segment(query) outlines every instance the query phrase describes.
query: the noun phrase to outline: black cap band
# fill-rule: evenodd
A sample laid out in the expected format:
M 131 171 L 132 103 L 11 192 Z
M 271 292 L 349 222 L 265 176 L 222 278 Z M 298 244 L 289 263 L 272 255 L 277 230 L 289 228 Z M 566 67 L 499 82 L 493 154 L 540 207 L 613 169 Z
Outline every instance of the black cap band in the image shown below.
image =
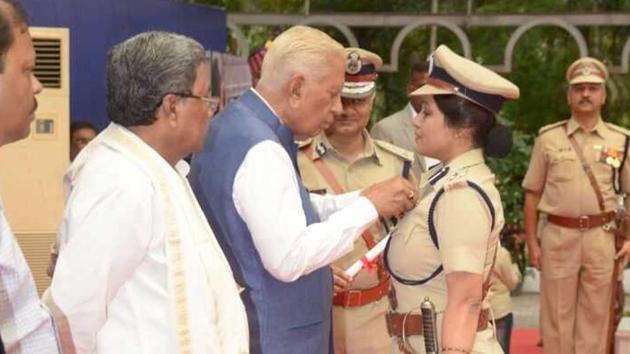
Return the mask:
M 496 114 L 501 108 L 506 99 L 499 95 L 483 93 L 470 88 L 464 85 L 451 76 L 450 74 L 443 69 L 433 64 L 431 70 L 429 77 L 438 79 L 448 83 L 456 87 L 458 93 L 476 103 L 488 109 Z

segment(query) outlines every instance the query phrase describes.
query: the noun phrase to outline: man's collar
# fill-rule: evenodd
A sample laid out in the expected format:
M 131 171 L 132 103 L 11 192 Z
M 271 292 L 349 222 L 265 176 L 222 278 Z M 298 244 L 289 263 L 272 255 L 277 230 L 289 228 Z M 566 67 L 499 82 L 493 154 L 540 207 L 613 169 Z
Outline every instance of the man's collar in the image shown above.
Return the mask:
M 322 132 L 313 138 L 313 142 L 312 143 L 319 158 L 323 156 L 330 151 L 334 151 L 338 156 L 342 156 L 332 144 L 324 132 Z M 378 151 L 375 147 L 374 141 L 370 136 L 368 132 L 364 129 L 362 133 L 364 139 L 364 143 L 363 150 L 357 159 L 358 160 L 365 158 L 374 156 L 379 165 L 381 160 Z
M 567 127 L 567 133 L 569 136 L 576 132 L 579 128 L 586 132 L 573 116 L 568 120 Z M 607 128 L 600 115 L 595 126 L 588 132 L 593 132 L 599 134 L 600 136 L 604 136 L 602 134 Z
M 278 120 L 282 121 L 277 113 L 271 105 L 255 88 L 251 88 L 250 90 L 262 101 Z

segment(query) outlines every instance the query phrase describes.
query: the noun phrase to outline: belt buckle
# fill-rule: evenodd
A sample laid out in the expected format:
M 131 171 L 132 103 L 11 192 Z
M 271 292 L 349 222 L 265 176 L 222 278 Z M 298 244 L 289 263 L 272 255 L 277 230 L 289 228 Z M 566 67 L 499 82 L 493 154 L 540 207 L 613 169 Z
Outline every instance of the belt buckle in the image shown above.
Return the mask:
M 584 231 L 590 228 L 589 216 L 585 215 L 581 215 L 583 216 L 578 217 L 578 226 L 580 230 L 580 231 Z
M 362 298 L 362 291 L 360 290 L 347 290 L 347 294 L 345 303 L 345 307 L 351 307 L 351 302 L 355 295 L 357 298 L 356 303 L 360 305 Z M 352 306 L 356 306 L 358 305 L 354 305 Z

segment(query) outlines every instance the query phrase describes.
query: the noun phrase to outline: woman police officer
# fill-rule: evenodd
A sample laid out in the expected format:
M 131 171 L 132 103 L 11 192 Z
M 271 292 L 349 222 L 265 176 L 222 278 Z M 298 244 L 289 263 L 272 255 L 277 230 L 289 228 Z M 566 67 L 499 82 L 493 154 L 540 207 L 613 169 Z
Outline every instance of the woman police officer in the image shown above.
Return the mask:
M 437 311 L 438 353 L 447 354 L 476 353 L 502 353 L 494 335 L 485 299 L 490 275 L 496 254 L 499 233 L 504 224 L 503 211 L 499 194 L 494 185 L 495 177 L 484 162 L 484 155 L 502 157 L 509 152 L 512 142 L 511 134 L 507 128 L 497 123 L 495 116 L 505 100 L 519 98 L 519 89 L 515 85 L 488 69 L 456 54 L 442 44 L 430 57 L 430 73 L 426 84 L 411 94 L 423 98 L 422 110 L 414 117 L 416 148 L 420 154 L 439 159 L 442 163 L 422 175 L 419 182 L 420 198 L 418 205 L 401 220 L 385 252 L 386 265 L 393 278 L 387 322 L 393 341 L 393 353 L 425 353 L 420 307 L 422 300 L 429 299 Z

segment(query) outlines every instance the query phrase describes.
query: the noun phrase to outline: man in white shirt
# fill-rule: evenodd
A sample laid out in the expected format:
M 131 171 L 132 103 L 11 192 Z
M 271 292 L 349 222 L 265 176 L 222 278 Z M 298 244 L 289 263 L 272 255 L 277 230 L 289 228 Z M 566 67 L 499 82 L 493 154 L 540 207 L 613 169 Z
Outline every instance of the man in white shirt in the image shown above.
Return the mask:
M 107 110 L 112 123 L 79 154 L 67 172 L 65 182 L 70 192 L 60 232 L 60 252 L 50 291 L 50 298 L 59 326 L 64 353 L 135 354 L 209 353 L 242 354 L 248 351 L 246 314 L 229 266 L 187 182 L 188 164 L 181 159 L 201 148 L 208 124 L 217 106 L 218 100 L 210 96 L 210 66 L 203 47 L 191 38 L 164 32 L 144 32 L 115 46 L 109 53 L 107 76 Z
M 297 146 L 294 140 L 304 140 L 315 135 L 332 122 L 333 114 L 342 111 L 340 95 L 345 75 L 345 52 L 341 45 L 319 30 L 303 26 L 295 26 L 278 36 L 271 45 L 264 59 L 261 78 L 256 88 L 247 92 L 217 117 L 211 125 L 203 150 L 192 158 L 191 184 L 227 255 L 238 282 L 244 289 L 242 295 L 248 314 L 251 353 L 288 354 L 306 354 L 332 352 L 331 327 L 332 276 L 328 265 L 351 250 L 355 241 L 379 216 L 387 218 L 404 212 L 413 206 L 417 199 L 417 191 L 409 182 L 398 177 L 358 192 L 326 197 L 309 195 L 303 185 L 297 169 Z
M 0 198 L 0 338 L 0 352 L 11 354 L 40 354 L 58 353 L 57 341 L 53 323 L 49 314 L 40 303 L 34 281 L 29 268 L 6 219 Z M 35 62 L 35 53 L 28 29 L 27 17 L 22 7 L 14 1 L 0 0 L 0 147 L 22 139 L 28 136 L 37 105 L 34 96 L 42 90 L 42 86 L 33 73 Z
M 409 97 L 409 103 L 401 110 L 376 122 L 372 128 L 370 133 L 373 138 L 386 141 L 395 145 L 414 152 L 415 156 L 415 162 L 412 167 L 414 175 L 418 178 L 422 172 L 439 163 L 439 161 L 435 159 L 421 155 L 416 152 L 413 119 L 422 105 L 418 97 L 412 97 Z M 422 86 L 425 82 L 428 75 L 428 62 L 419 62 L 412 65 L 406 92 L 409 94 Z

